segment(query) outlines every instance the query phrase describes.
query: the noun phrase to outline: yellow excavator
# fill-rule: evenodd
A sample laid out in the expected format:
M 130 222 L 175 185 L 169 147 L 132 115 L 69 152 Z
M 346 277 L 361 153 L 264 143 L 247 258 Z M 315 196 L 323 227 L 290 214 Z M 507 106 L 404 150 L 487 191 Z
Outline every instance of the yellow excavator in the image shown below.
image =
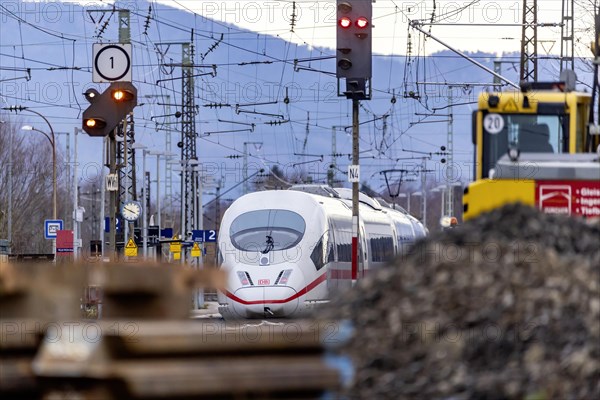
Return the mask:
M 463 219 L 467 220 L 509 203 L 519 202 L 537 207 L 548 213 L 574 214 L 595 217 L 600 216 L 600 165 L 597 151 L 600 140 L 598 125 L 591 123 L 590 115 L 593 105 L 593 94 L 570 90 L 564 82 L 535 82 L 521 84 L 521 90 L 480 94 L 478 108 L 473 115 L 472 139 L 475 146 L 474 181 L 465 189 L 463 199 Z

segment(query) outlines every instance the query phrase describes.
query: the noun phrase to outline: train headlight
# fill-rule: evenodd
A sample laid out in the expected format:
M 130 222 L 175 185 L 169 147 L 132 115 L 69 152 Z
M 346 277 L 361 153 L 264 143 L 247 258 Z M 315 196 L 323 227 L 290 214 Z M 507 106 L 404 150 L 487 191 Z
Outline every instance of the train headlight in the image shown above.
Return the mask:
M 251 285 L 252 283 L 251 281 L 248 273 L 244 271 L 238 271 L 237 273 L 238 279 L 239 277 L 240 283 L 244 286 Z
M 277 284 L 286 285 L 293 270 L 291 269 L 288 269 L 281 271 L 275 283 L 277 286 Z

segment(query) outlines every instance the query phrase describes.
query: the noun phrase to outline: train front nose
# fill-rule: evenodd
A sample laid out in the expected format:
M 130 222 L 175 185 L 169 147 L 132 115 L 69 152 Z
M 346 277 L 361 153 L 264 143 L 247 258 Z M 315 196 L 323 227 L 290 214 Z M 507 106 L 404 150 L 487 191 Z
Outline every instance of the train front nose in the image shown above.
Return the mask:
M 241 318 L 273 318 L 288 317 L 295 313 L 298 308 L 299 303 L 297 293 L 293 288 L 285 286 L 256 286 L 254 287 L 244 287 L 240 288 L 234 292 L 234 296 L 238 298 L 238 301 L 233 302 L 233 307 L 236 314 Z

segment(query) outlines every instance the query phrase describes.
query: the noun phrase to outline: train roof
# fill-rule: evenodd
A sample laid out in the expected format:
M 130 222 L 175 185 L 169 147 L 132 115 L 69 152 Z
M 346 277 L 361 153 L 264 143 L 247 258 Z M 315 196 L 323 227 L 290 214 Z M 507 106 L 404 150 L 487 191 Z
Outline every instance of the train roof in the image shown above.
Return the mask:
M 245 196 L 269 197 L 273 192 L 286 193 L 293 197 L 297 194 L 308 200 L 309 199 L 316 205 L 326 206 L 327 213 L 335 213 L 336 209 L 341 212 L 345 212 L 352 207 L 352 190 L 344 188 L 333 188 L 327 185 L 309 184 L 304 184 L 300 185 L 295 185 L 286 190 L 265 191 L 252 193 Z M 370 210 L 376 214 L 380 213 L 387 214 L 391 217 L 402 218 L 408 218 L 414 224 L 420 224 L 420 221 L 407 212 L 405 209 L 397 205 L 394 208 L 382 199 L 380 201 L 361 192 L 359 194 L 359 204 L 365 207 L 362 215 L 366 218 L 365 211 Z
M 271 209 L 275 204 L 279 208 L 287 209 L 305 214 L 311 210 L 315 212 L 318 208 L 324 217 L 328 216 L 344 220 L 351 220 L 352 200 L 352 190 L 343 188 L 334 188 L 324 185 L 296 185 L 287 190 L 273 190 L 250 193 L 241 197 L 244 201 L 235 201 L 226 212 L 227 215 L 232 212 L 235 214 L 258 209 Z M 361 220 L 369 224 L 380 224 L 390 222 L 397 224 L 407 224 L 412 225 L 417 236 L 422 236 L 426 231 L 419 221 L 402 209 L 395 209 L 382 205 L 375 199 L 363 193 L 360 193 L 359 200 Z
M 304 185 L 294 185 L 288 189 L 294 191 L 299 191 L 316 195 L 333 198 L 337 198 L 347 200 L 352 200 L 352 189 L 342 188 L 333 188 L 326 185 L 302 184 Z M 367 205 L 376 210 L 382 210 L 383 208 L 377 200 L 359 191 L 359 202 Z
M 304 192 L 314 196 L 321 204 L 326 205 L 329 213 L 334 210 L 335 204 L 343 206 L 345 210 L 351 209 L 352 205 L 352 190 L 344 188 L 332 188 L 326 185 L 294 185 L 289 190 Z M 375 221 L 381 219 L 384 215 L 395 220 L 404 220 L 408 219 L 412 224 L 421 224 L 418 220 L 412 216 L 401 207 L 392 208 L 386 202 L 383 206 L 377 199 L 375 199 L 361 192 L 359 194 L 359 202 L 362 206 L 361 216 L 365 220 Z

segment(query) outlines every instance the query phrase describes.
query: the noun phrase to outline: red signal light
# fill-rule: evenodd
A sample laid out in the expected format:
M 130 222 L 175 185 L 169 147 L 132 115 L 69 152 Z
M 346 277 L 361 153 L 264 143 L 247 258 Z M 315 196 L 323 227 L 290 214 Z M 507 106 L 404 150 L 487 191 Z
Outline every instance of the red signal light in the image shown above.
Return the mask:
M 368 20 L 364 17 L 361 17 L 357 19 L 355 23 L 356 25 L 359 29 L 363 29 L 367 27 L 369 24 Z
M 352 23 L 351 19 L 348 17 L 342 17 L 339 21 L 339 25 L 343 28 L 345 29 L 350 27 Z

